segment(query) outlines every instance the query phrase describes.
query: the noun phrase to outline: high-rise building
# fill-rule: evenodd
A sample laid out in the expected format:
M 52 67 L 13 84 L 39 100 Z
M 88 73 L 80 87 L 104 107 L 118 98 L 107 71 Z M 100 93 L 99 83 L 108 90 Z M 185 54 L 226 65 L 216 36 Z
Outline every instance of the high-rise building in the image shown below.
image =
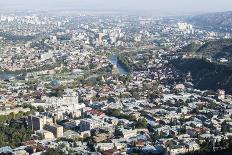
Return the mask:
M 32 129 L 33 131 L 42 130 L 44 126 L 45 125 L 47 120 L 46 117 L 47 116 L 29 116 L 28 119 L 29 125 Z

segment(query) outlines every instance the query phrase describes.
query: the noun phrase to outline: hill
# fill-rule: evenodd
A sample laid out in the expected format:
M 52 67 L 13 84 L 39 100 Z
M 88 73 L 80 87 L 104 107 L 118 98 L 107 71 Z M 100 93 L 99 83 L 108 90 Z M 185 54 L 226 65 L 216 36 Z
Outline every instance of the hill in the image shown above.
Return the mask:
M 181 50 L 180 51 L 181 54 L 185 54 L 190 55 L 190 54 L 196 57 L 212 58 L 215 60 L 222 58 L 226 58 L 230 61 L 228 62 L 232 62 L 232 39 L 221 39 L 219 40 L 215 40 L 207 42 L 203 44 L 199 43 L 192 43 L 186 46 Z
M 189 18 L 188 21 L 196 26 L 203 27 L 203 28 L 212 29 L 220 31 L 231 32 L 232 30 L 232 12 L 230 11 L 226 12 L 224 12 L 212 13 L 205 14 L 194 16 Z
M 212 90 L 225 89 L 227 93 L 228 93 L 232 94 L 232 67 L 215 63 L 209 62 L 203 59 L 198 59 L 192 58 L 194 59 L 179 59 L 173 60 L 170 64 L 183 73 L 191 72 L 193 80 L 194 85 L 195 83 L 196 88 L 204 90 Z

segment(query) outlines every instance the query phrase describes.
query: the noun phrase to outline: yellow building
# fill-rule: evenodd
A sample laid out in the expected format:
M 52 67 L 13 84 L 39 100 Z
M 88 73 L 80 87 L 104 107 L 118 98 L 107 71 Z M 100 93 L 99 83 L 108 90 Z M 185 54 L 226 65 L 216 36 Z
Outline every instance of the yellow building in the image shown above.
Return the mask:
M 39 130 L 35 132 L 37 133 L 36 134 L 39 138 L 40 139 L 54 139 L 54 137 L 53 133 L 46 130 Z

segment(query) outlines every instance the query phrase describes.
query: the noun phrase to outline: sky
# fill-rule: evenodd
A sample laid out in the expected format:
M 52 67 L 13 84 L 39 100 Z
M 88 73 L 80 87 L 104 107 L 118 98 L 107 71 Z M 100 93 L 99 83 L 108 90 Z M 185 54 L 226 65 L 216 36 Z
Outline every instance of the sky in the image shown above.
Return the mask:
M 144 11 L 144 10 L 149 11 L 160 13 L 164 12 L 175 13 L 180 13 L 203 12 L 211 12 L 232 11 L 232 0 L 0 0 L 0 10 L 3 9 L 38 9 L 38 10 L 42 9 L 46 10 L 59 9 L 68 9 L 91 10 L 98 10 L 102 11 L 111 10 L 127 10 L 131 11 L 135 10 Z

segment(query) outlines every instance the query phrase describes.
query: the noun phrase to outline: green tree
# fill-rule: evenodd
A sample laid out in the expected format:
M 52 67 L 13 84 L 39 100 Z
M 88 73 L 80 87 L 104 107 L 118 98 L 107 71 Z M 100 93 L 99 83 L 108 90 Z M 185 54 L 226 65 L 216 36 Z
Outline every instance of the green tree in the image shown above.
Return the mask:
M 137 122 L 136 123 L 136 128 L 146 128 L 148 123 L 147 122 L 145 118 L 139 118 Z

